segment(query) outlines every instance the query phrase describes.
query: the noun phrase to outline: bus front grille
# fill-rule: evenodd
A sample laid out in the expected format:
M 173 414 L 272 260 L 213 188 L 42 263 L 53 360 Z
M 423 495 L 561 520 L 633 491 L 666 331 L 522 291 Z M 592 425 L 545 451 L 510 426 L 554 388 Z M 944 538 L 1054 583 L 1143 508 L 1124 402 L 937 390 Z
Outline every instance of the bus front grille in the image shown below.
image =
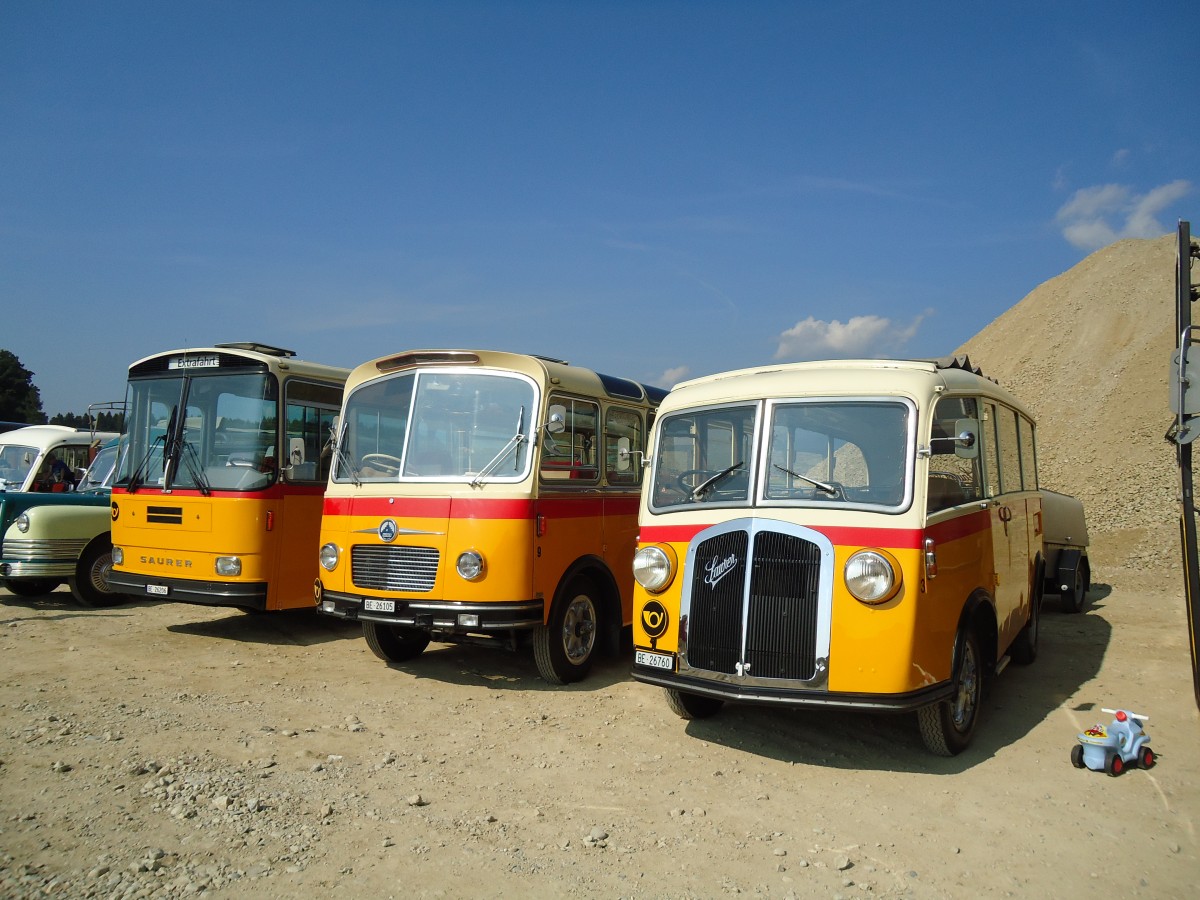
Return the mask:
M 821 553 L 818 545 L 794 535 L 764 530 L 751 535 L 746 531 L 729 531 L 699 543 L 691 576 L 691 592 L 687 641 L 687 662 L 690 667 L 731 675 L 806 681 L 816 677 Z
M 399 546 L 360 546 L 352 547 L 351 560 L 351 575 L 354 586 L 365 589 L 413 592 L 428 592 L 433 588 L 437 573 L 440 555 L 436 548 Z

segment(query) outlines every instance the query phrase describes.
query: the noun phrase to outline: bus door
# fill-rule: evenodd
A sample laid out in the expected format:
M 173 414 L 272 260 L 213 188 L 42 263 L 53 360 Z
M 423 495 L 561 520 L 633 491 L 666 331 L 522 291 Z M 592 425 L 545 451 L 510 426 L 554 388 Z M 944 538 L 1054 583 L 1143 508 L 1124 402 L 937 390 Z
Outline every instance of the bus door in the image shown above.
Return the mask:
M 549 408 L 551 417 L 562 416 L 565 428 L 555 433 L 543 431 L 539 471 L 539 497 L 536 504 L 537 546 L 534 557 L 535 590 L 546 599 L 548 610 L 564 572 L 581 556 L 588 554 L 604 558 L 604 495 L 601 490 L 599 464 L 599 403 L 571 397 L 551 396 Z
M 645 444 L 645 426 L 639 411 L 610 406 L 605 412 L 604 449 L 605 488 L 603 515 L 604 558 L 611 571 L 623 574 L 632 571 L 632 561 L 637 548 L 639 496 L 642 470 L 641 462 Z M 629 624 L 632 616 L 632 583 L 629 579 L 617 578 L 618 584 L 623 591 L 621 598 L 622 624 Z
M 1030 549 L 1034 530 L 1030 522 L 1029 497 L 1023 492 L 1017 414 L 1012 410 L 985 400 L 985 447 L 990 521 L 995 573 L 993 592 L 996 603 L 1000 650 L 1006 648 L 1028 619 L 1031 556 Z

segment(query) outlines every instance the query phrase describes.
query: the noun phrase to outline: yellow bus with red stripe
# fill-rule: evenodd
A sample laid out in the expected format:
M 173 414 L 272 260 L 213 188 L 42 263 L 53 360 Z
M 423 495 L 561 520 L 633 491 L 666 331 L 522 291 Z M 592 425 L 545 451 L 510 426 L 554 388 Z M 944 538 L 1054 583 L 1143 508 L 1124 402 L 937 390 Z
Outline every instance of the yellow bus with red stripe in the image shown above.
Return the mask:
M 362 622 L 368 646 L 381 658 L 394 663 L 416 658 L 431 641 L 453 643 L 498 642 L 516 650 L 531 644 L 540 675 L 553 683 L 573 682 L 587 675 L 597 649 L 616 650 L 632 614 L 632 567 L 645 439 L 663 391 L 544 357 L 479 350 L 414 350 L 366 362 L 350 373 L 336 436 L 333 468 L 323 507 L 316 600 L 322 613 Z
M 1023 404 L 964 359 L 926 361 L 878 360 L 799 363 L 716 375 L 679 384 L 662 403 L 652 437 L 651 472 L 643 488 L 635 562 L 634 678 L 664 688 L 670 708 L 685 719 L 714 715 L 725 702 L 915 712 L 927 747 L 942 756 L 962 752 L 974 734 L 985 684 L 1011 660 L 1031 663 L 1036 655 L 1043 578 L 1042 521 L 1033 418 Z
M 235 607 L 257 612 L 310 607 L 322 503 L 329 462 L 329 438 L 349 370 L 297 359 L 292 351 L 257 343 L 231 343 L 167 351 L 138 360 L 130 366 L 126 406 L 127 445 L 111 494 L 113 556 L 112 589 L 138 598 Z

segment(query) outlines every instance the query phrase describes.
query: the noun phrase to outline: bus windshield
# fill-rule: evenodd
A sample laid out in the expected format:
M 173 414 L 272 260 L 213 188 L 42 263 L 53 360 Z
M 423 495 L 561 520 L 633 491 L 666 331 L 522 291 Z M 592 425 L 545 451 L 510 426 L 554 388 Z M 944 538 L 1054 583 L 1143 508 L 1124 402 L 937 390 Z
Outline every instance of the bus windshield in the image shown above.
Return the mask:
M 333 476 L 335 482 L 377 483 L 404 480 L 447 481 L 519 481 L 528 474 L 537 397 L 533 382 L 521 376 L 495 372 L 437 370 L 402 373 L 363 384 L 346 399 Z
M 663 419 L 659 431 L 651 505 L 658 510 L 698 504 L 743 506 L 758 505 L 836 505 L 898 508 L 905 502 L 912 414 L 908 404 L 896 401 L 818 400 L 752 402 L 733 406 L 685 411 Z M 756 439 L 756 424 L 761 413 L 767 422 Z M 758 470 L 753 485 L 751 469 Z
M 220 374 L 130 380 L 127 397 L 127 427 L 129 442 L 116 483 L 132 492 L 142 487 L 245 491 L 260 490 L 274 482 L 278 474 L 276 454 L 278 419 L 276 378 L 268 373 Z

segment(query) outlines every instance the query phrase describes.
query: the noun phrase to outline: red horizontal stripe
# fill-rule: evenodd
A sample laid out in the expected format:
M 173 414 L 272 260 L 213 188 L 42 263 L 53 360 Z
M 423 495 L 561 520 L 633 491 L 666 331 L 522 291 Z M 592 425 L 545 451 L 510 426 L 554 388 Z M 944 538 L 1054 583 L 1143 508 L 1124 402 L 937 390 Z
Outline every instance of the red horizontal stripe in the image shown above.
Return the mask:
M 805 526 L 826 536 L 833 544 L 841 546 L 873 546 L 902 549 L 922 549 L 926 530 L 922 529 L 824 526 Z M 928 534 L 940 543 L 962 538 L 986 530 L 988 526 L 987 512 L 973 512 L 937 524 L 928 529 Z M 697 525 L 647 525 L 640 529 L 638 542 L 690 543 L 698 533 L 708 528 L 711 524 Z
M 423 497 L 365 498 L 325 497 L 323 513 L 329 516 L 356 516 L 388 518 L 485 519 L 531 519 L 538 514 L 557 519 L 595 517 L 603 515 L 636 515 L 639 502 L 637 496 L 590 494 L 573 496 L 555 496 L 534 500 L 530 498 L 502 499 Z

